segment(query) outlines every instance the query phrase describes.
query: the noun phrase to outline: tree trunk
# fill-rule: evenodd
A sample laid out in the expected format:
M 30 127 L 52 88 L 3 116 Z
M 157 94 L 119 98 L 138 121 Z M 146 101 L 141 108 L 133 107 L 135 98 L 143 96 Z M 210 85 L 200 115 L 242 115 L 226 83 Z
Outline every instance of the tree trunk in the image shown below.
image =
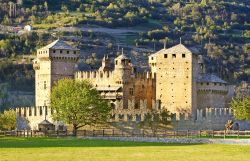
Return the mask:
M 77 134 L 77 129 L 78 129 L 77 125 L 73 125 L 73 136 L 75 136 L 76 138 Z

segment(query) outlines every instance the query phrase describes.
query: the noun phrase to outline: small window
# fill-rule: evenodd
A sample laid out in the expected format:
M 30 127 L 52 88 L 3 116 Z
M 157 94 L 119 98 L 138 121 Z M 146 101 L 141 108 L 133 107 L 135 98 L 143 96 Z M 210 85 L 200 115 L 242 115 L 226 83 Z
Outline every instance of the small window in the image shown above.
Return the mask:
M 200 84 L 203 85 L 203 83 Z
M 167 58 L 169 56 L 166 54 L 164 54 L 164 58 Z
M 118 62 L 116 59 L 116 64 L 117 66 Z
M 130 95 L 134 95 L 134 91 L 133 88 L 130 88 L 129 91 Z
M 176 54 L 172 54 L 172 58 L 176 58 Z
M 209 85 L 209 83 L 206 84 Z
M 218 83 L 214 83 L 215 87 L 217 84 Z
M 69 51 L 67 51 L 67 54 L 69 54 Z
M 151 60 L 154 60 L 154 57 L 151 57 Z
M 60 53 L 62 53 L 62 50 L 60 50 Z
M 184 54 L 182 54 L 182 58 L 185 58 L 187 56 Z
M 47 85 L 45 80 L 44 83 L 44 89 L 47 89 Z
M 76 54 L 76 51 L 74 51 L 74 54 Z
M 53 53 L 56 53 L 56 50 L 53 50 Z

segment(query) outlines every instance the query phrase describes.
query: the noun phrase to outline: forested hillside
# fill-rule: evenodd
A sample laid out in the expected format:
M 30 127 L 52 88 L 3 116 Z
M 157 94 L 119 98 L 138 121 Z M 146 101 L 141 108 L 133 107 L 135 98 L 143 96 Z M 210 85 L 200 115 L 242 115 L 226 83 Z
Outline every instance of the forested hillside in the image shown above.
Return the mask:
M 64 27 L 75 27 L 80 28 L 85 26 L 92 27 L 102 27 L 115 29 L 128 28 L 133 31 L 139 31 L 134 35 L 123 40 L 126 45 L 155 50 L 161 49 L 164 40 L 168 47 L 179 43 L 179 38 L 182 37 L 182 43 L 188 46 L 193 46 L 199 48 L 206 59 L 207 64 L 209 64 L 208 71 L 215 72 L 231 83 L 238 83 L 242 81 L 250 81 L 250 2 L 247 0 L 152 0 L 46 0 L 20 0 L 11 2 L 18 2 L 17 7 L 17 13 L 16 17 L 10 17 L 8 7 L 8 0 L 0 0 L 0 24 L 3 26 L 23 26 L 29 24 L 33 26 L 33 32 L 17 35 L 10 32 L 0 32 L 0 57 L 4 58 L 13 59 L 21 55 L 35 54 L 36 49 L 53 40 L 53 34 L 66 36 L 64 34 L 56 31 L 57 28 Z M 108 51 L 114 47 L 121 39 L 114 40 L 110 38 L 111 43 L 103 44 L 102 40 L 92 36 L 92 31 L 82 31 L 77 34 L 76 45 L 84 51 L 89 49 L 84 44 L 85 36 L 87 33 L 88 43 L 103 46 L 102 51 Z M 145 57 L 142 52 L 141 57 Z M 101 56 L 97 57 L 98 60 Z

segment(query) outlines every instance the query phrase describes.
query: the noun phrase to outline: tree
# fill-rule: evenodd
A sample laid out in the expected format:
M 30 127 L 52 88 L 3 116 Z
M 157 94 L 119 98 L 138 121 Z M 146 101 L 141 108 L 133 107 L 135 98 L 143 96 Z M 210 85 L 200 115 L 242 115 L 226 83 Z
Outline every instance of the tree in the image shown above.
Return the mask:
M 242 99 L 235 99 L 231 102 L 231 106 L 234 111 L 234 115 L 237 119 L 241 120 L 246 119 L 248 121 L 250 121 L 250 96 L 247 97 Z
M 169 125 L 171 124 L 171 115 L 167 109 L 165 109 L 159 112 L 155 110 L 153 110 L 149 113 L 146 114 L 143 121 L 141 122 L 141 126 L 145 128 L 146 127 L 150 128 L 152 130 L 154 137 L 157 132 L 159 128 L 165 128 Z
M 48 4 L 45 0 L 44 5 L 45 11 L 48 11 Z
M 79 81 L 71 79 L 63 79 L 58 81 L 56 85 L 52 88 L 51 99 L 51 107 L 54 112 L 52 116 L 54 120 L 59 120 L 69 124 L 73 124 L 73 133 L 75 137 L 77 134 L 77 130 L 81 127 L 88 125 L 92 125 L 105 123 L 107 121 L 111 108 L 105 100 L 103 100 L 98 92 L 89 82 L 85 80 L 83 81 Z
M 9 107 L 9 103 L 8 98 L 9 98 L 7 90 L 8 90 L 8 85 L 4 84 L 3 84 L 1 85 L 0 86 L 0 112 L 4 110 L 8 105 Z
M 3 130 L 14 130 L 16 126 L 16 112 L 12 109 L 8 110 L 6 110 L 1 114 L 0 115 L 0 129 Z

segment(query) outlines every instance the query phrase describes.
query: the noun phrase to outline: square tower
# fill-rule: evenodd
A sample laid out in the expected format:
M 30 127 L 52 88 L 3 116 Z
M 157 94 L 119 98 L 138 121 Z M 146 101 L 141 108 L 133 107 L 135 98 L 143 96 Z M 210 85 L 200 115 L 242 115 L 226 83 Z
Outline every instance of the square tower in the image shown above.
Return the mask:
M 37 58 L 34 60 L 33 67 L 35 71 L 35 88 L 36 106 L 48 106 L 50 103 L 50 94 L 52 87 L 55 83 L 58 80 L 66 77 L 73 78 L 75 69 L 79 58 L 80 52 L 80 50 L 71 46 L 65 42 L 59 39 L 42 48 L 37 50 Z
M 152 73 L 156 76 L 156 99 L 161 101 L 161 107 L 166 108 L 173 113 L 177 113 L 181 112 L 186 113 L 192 113 L 195 111 L 197 102 L 196 100 L 197 96 L 196 87 L 196 79 L 199 72 L 197 55 L 193 54 L 199 51 L 194 49 L 189 49 L 183 45 L 180 44 L 175 46 L 168 49 L 163 49 L 154 54 L 149 56 L 149 64 L 151 68 Z

